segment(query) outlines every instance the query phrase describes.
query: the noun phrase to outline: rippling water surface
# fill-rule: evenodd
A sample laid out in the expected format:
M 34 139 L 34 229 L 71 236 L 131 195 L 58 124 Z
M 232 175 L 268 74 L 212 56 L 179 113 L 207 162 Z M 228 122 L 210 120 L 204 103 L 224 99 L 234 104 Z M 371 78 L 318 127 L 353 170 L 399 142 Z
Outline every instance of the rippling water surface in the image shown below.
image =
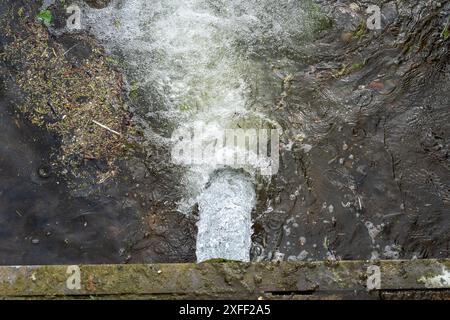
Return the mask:
M 38 167 L 50 161 L 48 152 L 57 142 L 14 118 L 15 88 L 9 76 L 1 78 L 7 84 L 0 94 L 0 125 L 3 129 L 0 159 L 0 220 L 1 258 L 4 263 L 87 262 L 181 262 L 222 258 L 248 261 L 305 260 L 445 258 L 449 256 L 449 182 L 450 92 L 448 40 L 443 39 L 442 26 L 448 23 L 450 4 L 444 4 L 439 10 L 423 2 L 384 2 L 381 7 L 384 29 L 379 32 L 359 29 L 365 18 L 365 8 L 348 1 L 309 1 L 133 0 L 115 1 L 102 10 L 83 5 L 82 26 L 104 45 L 111 55 L 107 58 L 125 74 L 129 88 L 129 105 L 136 127 L 143 131 L 142 153 L 131 159 L 124 159 L 123 175 L 103 186 L 99 195 L 90 194 L 91 184 L 77 193 L 66 186 L 56 173 L 45 179 L 36 176 Z M 280 133 L 279 170 L 275 176 L 260 176 L 260 169 L 266 164 L 257 161 L 233 168 L 213 161 L 217 154 L 213 154 L 204 164 L 195 163 L 202 158 L 197 153 L 192 164 L 173 163 L 170 150 L 188 145 L 189 141 L 172 138 L 175 131 L 204 128 L 206 143 L 211 144 L 224 129 L 275 129 Z M 68 57 L 90 51 L 76 40 L 77 33 L 62 29 L 65 23 L 50 29 L 55 41 L 63 44 Z M 3 74 L 14 73 L 15 66 L 2 65 Z M 325 10 L 333 23 L 323 17 Z
M 291 1 L 282 1 L 275 6 L 269 1 L 228 1 L 182 0 L 156 1 L 132 0 L 113 5 L 103 10 L 90 10 L 88 24 L 97 37 L 107 42 L 108 48 L 123 57 L 130 78 L 143 90 L 148 102 L 139 106 L 150 123 L 146 133 L 151 142 L 166 144 L 181 142 L 169 140 L 170 130 L 184 128 L 203 128 L 213 142 L 214 133 L 229 128 L 275 128 L 280 126 L 270 117 L 276 88 L 270 81 L 271 70 L 270 59 L 264 56 L 276 46 L 301 46 L 299 41 L 312 31 L 309 25 L 311 19 L 305 5 Z M 197 246 L 197 259 L 204 260 L 211 258 L 225 258 L 239 260 L 249 260 L 252 230 L 251 213 L 255 203 L 255 174 L 258 167 L 257 163 L 238 172 L 218 164 L 188 165 L 180 180 L 185 189 L 185 195 L 179 206 L 187 215 L 198 202 L 199 216 Z

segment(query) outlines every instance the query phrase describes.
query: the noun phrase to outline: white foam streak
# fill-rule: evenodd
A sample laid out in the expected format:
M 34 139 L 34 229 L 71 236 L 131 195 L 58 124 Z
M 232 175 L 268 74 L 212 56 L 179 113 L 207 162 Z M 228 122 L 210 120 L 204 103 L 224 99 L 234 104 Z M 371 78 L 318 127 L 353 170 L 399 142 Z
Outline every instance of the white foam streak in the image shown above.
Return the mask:
M 85 8 L 87 14 L 82 22 L 99 38 L 103 40 L 112 52 L 120 52 L 128 65 L 128 73 L 140 86 L 152 91 L 153 96 L 157 96 L 162 100 L 158 106 L 140 106 L 149 109 L 148 114 L 164 118 L 174 127 L 184 126 L 194 128 L 200 124 L 212 130 L 210 137 L 214 137 L 213 131 L 236 127 L 237 118 L 249 112 L 251 86 L 270 71 L 260 63 L 250 59 L 247 51 L 252 51 L 255 40 L 274 39 L 285 45 L 291 41 L 290 36 L 303 32 L 303 11 L 295 1 L 281 0 L 279 4 L 273 4 L 269 1 L 219 0 L 129 0 L 115 2 L 107 8 L 99 10 Z M 223 167 L 211 161 L 210 165 L 192 166 L 187 169 L 185 176 L 181 179 L 186 188 L 186 198 L 180 205 L 180 209 L 189 212 L 195 203 L 199 203 L 200 219 L 198 225 L 197 254 L 200 261 L 211 258 L 224 258 L 249 261 L 251 229 L 251 211 L 255 203 L 255 192 L 252 183 L 245 174 L 232 171 L 223 171 L 216 178 L 213 174 Z M 147 137 L 158 143 L 167 140 L 156 135 L 148 123 Z M 255 123 L 270 122 L 262 113 L 252 113 Z M 253 169 L 245 168 L 250 174 L 261 164 L 254 160 Z M 247 49 L 238 48 L 238 43 L 244 44 Z M 210 185 L 205 187 L 212 178 Z

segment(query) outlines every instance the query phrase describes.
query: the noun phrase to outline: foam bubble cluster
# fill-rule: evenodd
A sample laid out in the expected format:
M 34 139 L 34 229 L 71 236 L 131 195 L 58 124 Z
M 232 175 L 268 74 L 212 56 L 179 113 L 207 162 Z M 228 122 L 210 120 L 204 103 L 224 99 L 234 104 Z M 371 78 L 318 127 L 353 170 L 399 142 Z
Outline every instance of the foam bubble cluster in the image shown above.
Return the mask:
M 86 12 L 83 22 L 99 39 L 103 40 L 110 51 L 119 54 L 125 61 L 128 75 L 151 96 L 152 103 L 139 106 L 149 119 L 164 119 L 168 128 L 154 128 L 150 120 L 146 136 L 155 143 L 178 143 L 170 140 L 170 131 L 180 127 L 194 128 L 199 125 L 216 130 L 238 127 L 241 119 L 257 119 L 248 125 L 258 128 L 272 122 L 267 115 L 266 109 L 272 106 L 277 86 L 263 86 L 271 76 L 271 70 L 263 55 L 300 45 L 298 40 L 304 37 L 310 28 L 304 5 L 298 1 L 280 0 L 275 3 L 268 0 L 128 0 L 113 2 L 109 7 L 99 10 L 84 8 Z M 211 258 L 223 258 L 248 261 L 251 241 L 251 212 L 255 202 L 255 193 L 253 184 L 249 178 L 258 168 L 258 161 L 244 173 L 228 169 L 217 174 L 225 166 L 214 164 L 191 165 L 186 168 L 186 173 L 180 180 L 186 188 L 186 198 L 180 205 L 180 209 L 189 212 L 194 204 L 199 203 L 200 219 L 198 224 L 197 253 L 199 261 Z

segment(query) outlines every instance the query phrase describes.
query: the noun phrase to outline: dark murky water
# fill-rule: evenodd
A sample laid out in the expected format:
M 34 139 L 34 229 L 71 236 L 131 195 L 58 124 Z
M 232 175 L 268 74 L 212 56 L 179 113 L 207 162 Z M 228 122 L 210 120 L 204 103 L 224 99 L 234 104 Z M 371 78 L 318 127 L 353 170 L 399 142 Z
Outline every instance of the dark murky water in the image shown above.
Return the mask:
M 87 187 L 81 186 L 75 190 L 67 185 L 66 176 L 62 173 L 64 169 L 54 165 L 54 155 L 59 146 L 58 139 L 47 132 L 31 125 L 20 115 L 15 112 L 18 88 L 8 79 L 1 83 L 0 114 L 0 182 L 0 261 L 1 265 L 22 264 L 94 263 L 122 263 L 130 261 L 169 262 L 190 261 L 195 260 L 194 246 L 192 236 L 196 232 L 185 216 L 168 213 L 162 217 L 152 213 L 147 216 L 143 213 L 149 210 L 140 191 L 163 200 L 157 195 L 158 189 L 151 187 L 154 180 L 145 178 L 145 167 L 137 161 L 127 164 L 133 168 L 131 172 L 124 170 L 132 179 L 127 181 L 106 183 L 93 193 L 91 189 L 96 189 L 94 180 L 88 182 L 93 185 Z M 86 163 L 84 170 L 97 169 L 97 163 Z M 135 193 L 133 181 L 145 180 Z M 8 74 L 7 70 L 1 68 L 3 74 Z M 154 207 L 158 206 L 159 201 L 155 201 Z
M 92 199 L 70 197 L 65 181 L 59 178 L 50 168 L 50 150 L 58 146 L 56 140 L 45 131 L 34 128 L 20 118 L 13 110 L 15 97 L 11 97 L 18 90 L 9 83 L 3 89 L 0 101 L 0 128 L 2 133 L 0 137 L 0 239 L 0 261 L 2 265 L 27 263 L 32 264 L 90 262 L 119 262 L 123 260 L 119 255 L 120 249 L 125 247 L 124 241 L 127 237 L 124 233 L 135 218 L 130 210 L 124 209 L 116 197 L 117 190 L 108 190 L 105 195 Z M 8 72 L 2 68 L 2 72 Z
M 334 27 L 303 46 L 304 50 L 282 43 L 266 46 L 263 41 L 249 44 L 254 49 L 252 59 L 268 68 L 259 81 L 266 94 L 263 98 L 255 93 L 252 97 L 256 103 L 273 99 L 269 116 L 281 125 L 285 132 L 282 140 L 280 172 L 269 181 L 256 181 L 258 203 L 252 213 L 254 234 L 251 254 L 252 260 L 274 260 L 404 258 L 449 257 L 450 200 L 449 141 L 450 135 L 449 42 L 439 34 L 449 14 L 449 2 L 438 9 L 421 5 L 405 5 L 397 10 L 392 2 L 383 6 L 385 30 L 372 34 L 369 29 L 361 39 L 345 40 L 342 35 L 358 28 L 362 14 L 351 10 L 348 0 L 343 4 L 327 3 L 323 6 L 333 18 Z M 182 197 L 181 171 L 168 164 L 168 152 L 149 142 L 146 157 L 123 160 L 120 177 L 95 192 L 73 192 L 56 166 L 46 178 L 39 176 L 39 168 L 46 169 L 59 145 L 57 139 L 27 123 L 14 110 L 17 90 L 6 66 L 2 66 L 2 88 L 0 94 L 0 264 L 143 262 L 195 261 L 195 213 L 187 216 L 179 211 L 177 204 Z M 141 110 L 151 110 L 158 99 L 153 95 L 133 103 L 141 122 L 147 121 L 155 132 L 168 121 L 157 113 L 150 115 Z M 421 9 L 432 19 L 414 20 L 414 12 Z M 363 63 L 362 67 L 344 71 L 342 65 L 351 66 Z

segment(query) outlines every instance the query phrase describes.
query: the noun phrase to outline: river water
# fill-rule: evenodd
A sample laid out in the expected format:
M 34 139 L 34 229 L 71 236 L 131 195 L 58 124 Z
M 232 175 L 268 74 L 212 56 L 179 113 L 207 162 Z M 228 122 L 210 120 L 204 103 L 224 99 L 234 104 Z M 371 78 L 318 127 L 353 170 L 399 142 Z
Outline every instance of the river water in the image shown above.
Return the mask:
M 0 173 L 0 258 L 3 264 L 130 262 L 185 262 L 222 258 L 246 261 L 445 258 L 449 256 L 450 195 L 449 146 L 450 131 L 449 54 L 442 30 L 448 18 L 449 4 L 437 9 L 424 2 L 413 3 L 381 2 L 383 31 L 361 30 L 366 8 L 349 1 L 332 2 L 312 1 L 169 0 L 165 1 L 126 0 L 113 2 L 105 9 L 94 9 L 82 4 L 82 31 L 93 35 L 111 54 L 109 60 L 126 75 L 134 124 L 143 132 L 143 153 L 123 161 L 119 177 L 99 186 L 94 194 L 95 180 L 68 181 L 56 171 L 45 179 L 35 174 L 41 165 L 53 162 L 48 151 L 60 143 L 55 137 L 26 123 L 25 119 L 15 117 L 18 96 L 14 81 L 15 66 L 2 65 L 0 124 L 5 134 L 1 136 Z M 253 161 L 231 165 L 216 160 L 229 151 L 226 145 L 217 144 L 226 129 L 273 130 L 276 134 L 277 146 L 270 145 L 270 160 L 251 157 L 251 153 L 241 149 L 237 154 Z M 77 32 L 64 30 L 65 18 L 60 9 L 59 25 L 48 29 L 75 65 L 90 51 L 78 42 Z M 274 174 L 260 174 L 276 159 L 278 165 Z M 209 153 L 184 151 L 214 144 Z M 173 149 L 183 151 L 181 159 L 174 157 Z M 324 20 L 321 11 L 327 12 L 333 23 Z M 84 170 L 100 165 L 91 160 Z M 428 39 L 434 45 L 415 45 Z M 200 131 L 203 140 L 191 139 Z M 6 13 L 7 0 L 1 8 Z
M 161 118 L 165 125 L 154 128 L 154 123 L 149 123 L 147 135 L 154 143 L 187 145 L 183 142 L 169 138 L 170 129 L 195 129 L 202 128 L 204 136 L 203 143 L 214 142 L 218 133 L 227 129 L 280 129 L 279 125 L 270 118 L 276 87 L 265 83 L 271 74 L 270 61 L 259 56 L 274 46 L 300 39 L 312 32 L 309 24 L 311 19 L 305 5 L 290 1 L 282 1 L 275 7 L 268 1 L 228 1 L 182 0 L 156 1 L 132 0 L 115 3 L 102 10 L 89 10 L 85 22 L 95 36 L 105 42 L 107 47 L 125 61 L 128 75 L 153 101 L 138 107 L 145 112 L 146 119 Z M 197 245 L 197 260 L 201 261 L 213 258 L 223 258 L 250 261 L 252 226 L 251 213 L 256 204 L 255 177 L 262 164 L 257 161 L 247 165 L 230 168 L 221 163 L 214 163 L 210 157 L 205 161 L 192 161 L 180 178 L 185 194 L 179 205 L 179 209 L 188 215 L 198 203 L 199 215 Z M 212 159 L 225 150 L 221 147 L 213 153 Z M 192 157 L 205 157 L 200 152 Z

